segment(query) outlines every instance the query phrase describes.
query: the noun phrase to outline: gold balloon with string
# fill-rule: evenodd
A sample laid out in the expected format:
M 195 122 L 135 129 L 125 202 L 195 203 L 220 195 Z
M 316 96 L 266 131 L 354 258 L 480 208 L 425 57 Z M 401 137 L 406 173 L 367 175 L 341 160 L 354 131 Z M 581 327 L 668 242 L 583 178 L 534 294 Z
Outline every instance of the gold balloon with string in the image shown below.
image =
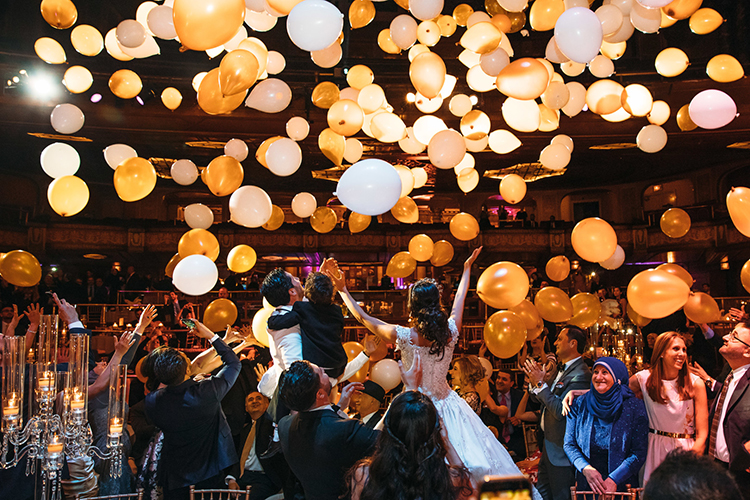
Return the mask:
M 721 315 L 718 305 L 715 300 L 708 294 L 701 292 L 691 292 L 689 297 L 683 309 L 687 318 L 697 324 L 712 323 L 718 321 Z
M 639 273 L 631 279 L 627 289 L 627 300 L 634 310 L 640 315 L 654 319 L 664 318 L 682 308 L 688 300 L 690 288 L 683 279 L 666 271 L 657 269 L 650 269 Z
M 371 221 L 371 216 L 367 215 L 357 214 L 359 213 L 352 212 L 348 219 L 348 228 L 352 234 L 358 233 L 364 231 L 369 225 Z
M 228 53 L 223 57 L 219 67 L 219 85 L 224 96 L 230 96 L 247 90 L 257 81 L 259 66 L 256 56 L 247 50 L 237 49 Z
M 89 189 L 85 181 L 73 175 L 58 177 L 52 181 L 48 188 L 47 195 L 48 201 L 52 209 L 58 214 L 64 217 L 69 217 L 75 215 L 84 209 L 89 200 Z
M 227 266 L 230 271 L 237 273 L 244 273 L 253 268 L 257 260 L 257 256 L 255 250 L 247 245 L 241 244 L 232 248 L 227 256 Z
M 338 221 L 335 211 L 329 207 L 323 206 L 321 207 L 317 207 L 309 219 L 311 227 L 318 233 L 327 233 L 334 229 Z
M 564 280 L 568 277 L 570 270 L 570 261 L 565 255 L 559 255 L 550 259 L 546 265 L 545 271 L 547 276 L 553 281 L 560 282 Z
M 318 146 L 322 153 L 337 166 L 342 164 L 344 154 L 346 146 L 346 138 L 329 128 L 325 128 L 318 136 Z
M 690 229 L 691 225 L 691 220 L 689 215 L 684 210 L 677 208 L 671 208 L 664 212 L 660 219 L 660 228 L 664 234 L 671 238 L 680 238 L 686 235 Z
M 408 247 L 409 252 L 418 262 L 422 262 L 430 260 L 433 254 L 434 246 L 433 240 L 427 234 L 419 234 L 411 238 Z
M 726 202 L 730 217 L 734 225 L 739 232 L 745 236 L 750 238 L 750 189 L 746 187 L 732 187 L 726 197 Z
M 449 228 L 452 235 L 457 239 L 463 241 L 469 241 L 477 237 L 480 231 L 478 223 L 472 215 L 467 213 L 462 212 L 453 216 L 449 224 Z
M 743 266 L 740 273 L 741 281 L 742 285 L 747 292 L 750 293 L 750 260 L 748 260 Z
M 267 330 L 267 324 L 268 320 L 275 309 L 272 307 L 263 307 L 255 313 L 252 322 L 252 331 L 255 338 L 259 343 L 266 347 L 269 347 L 269 336 Z
M 272 212 L 271 216 L 268 221 L 261 226 L 266 230 L 273 231 L 279 228 L 284 224 L 285 220 L 285 216 L 283 210 L 279 207 L 275 205 L 272 205 Z
M 202 255 L 207 257 L 214 261 L 218 258 L 220 247 L 217 238 L 211 233 L 204 229 L 192 229 L 183 234 L 178 243 L 178 253 L 182 259 L 191 255 Z
M 699 35 L 704 35 L 712 32 L 724 23 L 722 15 L 715 10 L 710 8 L 701 8 L 694 13 L 690 18 L 689 25 L 692 32 Z
M 244 170 L 241 164 L 233 157 L 222 155 L 212 160 L 205 169 L 203 178 L 205 183 L 213 194 L 220 197 L 230 195 L 241 186 L 244 179 Z
M 42 0 L 40 7 L 42 16 L 47 23 L 54 28 L 59 29 L 67 29 L 73 26 L 77 19 L 78 13 L 76 8 L 72 1 L 68 0 Z
M 358 29 L 367 26 L 375 18 L 376 10 L 372 1 L 368 0 L 355 0 L 351 3 L 348 14 L 350 23 L 352 29 Z
M 410 224 L 418 222 L 419 218 L 419 209 L 415 202 L 410 197 L 406 196 L 399 199 L 397 203 L 392 207 L 390 211 L 394 218 L 400 222 Z
M 41 265 L 34 255 L 23 250 L 15 250 L 6 253 L 0 261 L 0 275 L 5 280 L 11 284 L 20 287 L 28 287 L 35 286 L 41 280 L 42 272 Z
M 737 59 L 730 55 L 726 54 L 721 54 L 715 56 L 709 60 L 706 67 L 706 71 L 709 77 L 716 82 L 727 83 L 736 81 L 744 77 L 744 69 L 742 65 Z
M 364 346 L 358 342 L 352 341 L 343 343 L 343 345 L 348 361 L 352 361 L 354 359 L 364 350 Z M 364 364 L 357 372 L 348 379 L 349 382 L 356 382 L 363 383 L 367 378 L 370 362 L 375 361 L 371 356 L 369 361 Z
M 521 303 L 508 309 L 524 321 L 527 331 L 527 340 L 532 340 L 538 337 L 544 329 L 544 323 L 535 306 L 528 300 L 524 299 Z
M 524 321 L 514 313 L 509 311 L 497 311 L 485 323 L 483 335 L 485 343 L 492 354 L 498 358 L 505 359 L 512 357 L 520 351 L 527 339 L 527 331 Z
M 438 240 L 433 247 L 433 252 L 429 262 L 436 267 L 441 267 L 449 263 L 453 259 L 454 253 L 454 249 L 451 243 L 445 240 Z
M 206 113 L 211 115 L 226 114 L 238 108 L 245 101 L 245 92 L 239 92 L 233 95 L 224 95 L 221 89 L 220 78 L 220 68 L 215 68 L 208 72 L 202 80 L 198 89 L 197 99 L 199 107 Z
M 601 303 L 595 295 L 588 293 L 578 293 L 571 298 L 571 302 L 573 307 L 573 316 L 567 323 L 583 328 L 588 328 L 594 325 L 597 321 L 602 311 Z
M 221 331 L 225 330 L 227 326 L 233 325 L 237 318 L 238 314 L 237 307 L 231 300 L 224 298 L 219 298 L 209 303 L 204 312 L 203 319 L 203 323 L 212 331 Z
M 113 175 L 113 181 L 115 189 L 118 195 L 123 201 L 130 202 L 134 202 L 144 198 L 152 192 L 156 184 L 157 177 L 154 166 L 147 160 L 139 157 L 135 157 L 124 160 L 116 169 Z
M 478 297 L 488 305 L 497 309 L 508 309 L 521 303 L 528 293 L 530 285 L 527 273 L 518 265 L 512 262 L 502 261 L 491 265 L 480 275 L 476 286 Z
M 176 266 L 179 262 L 181 258 L 178 252 L 171 258 L 165 267 L 165 275 L 171 278 L 173 277 L 173 273 Z
M 386 275 L 395 278 L 405 278 L 411 275 L 416 270 L 417 262 L 407 251 L 403 251 L 394 255 L 387 264 Z
M 667 263 L 657 266 L 655 269 L 666 272 L 678 277 L 688 285 L 688 287 L 692 287 L 695 281 L 690 273 L 682 267 L 676 264 L 672 263 Z
M 243 24 L 246 6 L 244 0 L 177 0 L 173 6 L 173 24 L 180 42 L 186 48 L 197 51 L 203 51 L 220 46 L 232 39 Z
M 633 323 L 635 325 L 642 328 L 649 324 L 652 320 L 643 316 L 639 315 L 632 307 L 628 302 L 627 307 L 627 316 Z
M 571 300 L 565 292 L 556 287 L 545 287 L 540 290 L 535 297 L 534 304 L 540 315 L 544 320 L 556 323 L 568 322 L 573 316 L 573 305 Z
M 109 80 L 109 87 L 113 94 L 122 99 L 130 99 L 135 97 L 142 91 L 142 82 L 139 76 L 133 71 L 126 69 L 121 69 L 112 74 Z

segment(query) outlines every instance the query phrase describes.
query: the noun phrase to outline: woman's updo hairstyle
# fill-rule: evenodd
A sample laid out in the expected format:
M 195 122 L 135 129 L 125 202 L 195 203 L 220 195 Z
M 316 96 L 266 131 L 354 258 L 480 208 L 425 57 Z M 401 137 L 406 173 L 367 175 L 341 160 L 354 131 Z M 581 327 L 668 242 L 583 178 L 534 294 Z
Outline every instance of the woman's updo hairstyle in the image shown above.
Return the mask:
M 451 334 L 448 325 L 448 316 L 441 304 L 439 287 L 436 281 L 427 277 L 418 281 L 411 287 L 409 295 L 410 324 L 423 337 L 432 342 L 429 354 L 439 355 L 442 360 L 445 349 L 451 338 Z

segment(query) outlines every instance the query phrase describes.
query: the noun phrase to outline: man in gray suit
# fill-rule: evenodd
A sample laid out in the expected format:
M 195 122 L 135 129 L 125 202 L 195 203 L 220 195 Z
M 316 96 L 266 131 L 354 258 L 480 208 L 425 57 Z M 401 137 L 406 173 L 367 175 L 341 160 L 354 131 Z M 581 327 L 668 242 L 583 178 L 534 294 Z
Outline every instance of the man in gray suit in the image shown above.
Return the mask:
M 579 327 L 568 326 L 559 334 L 555 344 L 559 365 L 557 375 L 546 383 L 546 370 L 529 357 L 523 368 L 529 379 L 529 392 L 542 406 L 541 428 L 544 432 L 544 444 L 542 457 L 540 461 L 537 488 L 544 500 L 567 500 L 570 496 L 570 488 L 575 482 L 575 471 L 563 449 L 563 445 L 566 427 L 566 419 L 562 414 L 564 396 L 570 391 L 577 389 L 589 389 L 592 374 L 582 358 L 586 342 L 586 335 Z

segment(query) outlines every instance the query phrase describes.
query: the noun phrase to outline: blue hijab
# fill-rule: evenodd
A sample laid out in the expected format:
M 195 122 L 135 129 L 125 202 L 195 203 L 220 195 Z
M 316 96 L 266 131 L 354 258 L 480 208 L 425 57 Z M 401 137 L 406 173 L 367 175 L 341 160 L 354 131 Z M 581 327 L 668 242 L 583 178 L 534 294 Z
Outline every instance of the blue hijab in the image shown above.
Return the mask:
M 608 422 L 614 421 L 619 417 L 624 399 L 633 397 L 633 393 L 629 387 L 629 376 L 627 368 L 625 364 L 617 358 L 609 357 L 601 357 L 594 364 L 594 368 L 598 365 L 604 367 L 613 377 L 614 383 L 610 389 L 602 395 L 595 389 L 592 381 L 591 386 L 591 390 L 584 395 L 585 400 L 584 403 L 592 414 L 601 420 Z

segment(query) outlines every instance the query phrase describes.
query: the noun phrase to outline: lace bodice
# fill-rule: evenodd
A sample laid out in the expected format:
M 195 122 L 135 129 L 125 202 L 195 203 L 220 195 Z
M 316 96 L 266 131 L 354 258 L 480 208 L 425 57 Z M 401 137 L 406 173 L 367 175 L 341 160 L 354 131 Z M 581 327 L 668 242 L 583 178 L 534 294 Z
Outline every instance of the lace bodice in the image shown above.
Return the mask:
M 416 346 L 411 339 L 411 328 L 396 326 L 397 334 L 396 349 L 401 350 L 404 369 L 408 370 L 413 362 L 415 350 L 419 350 L 421 355 L 422 369 L 422 381 L 418 390 L 434 400 L 444 399 L 451 391 L 446 379 L 456 341 L 458 337 L 458 331 L 454 321 L 451 317 L 448 322 L 451 335 L 451 339 L 446 347 L 442 360 L 438 355 L 430 354 L 430 346 Z

